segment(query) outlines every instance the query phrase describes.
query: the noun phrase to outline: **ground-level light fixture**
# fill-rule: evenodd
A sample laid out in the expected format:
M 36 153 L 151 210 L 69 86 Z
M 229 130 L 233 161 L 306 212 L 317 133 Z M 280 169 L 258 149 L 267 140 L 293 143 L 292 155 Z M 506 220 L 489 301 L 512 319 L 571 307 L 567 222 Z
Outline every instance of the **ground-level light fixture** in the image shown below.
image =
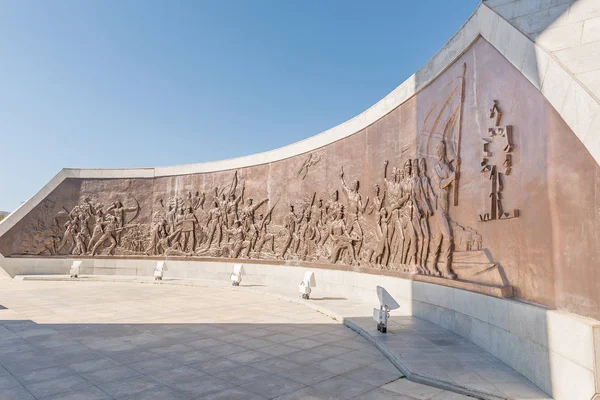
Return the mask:
M 379 301 L 380 305 L 380 309 L 374 308 L 373 313 L 373 318 L 377 323 L 377 330 L 383 333 L 387 333 L 387 324 L 389 316 L 390 316 L 389 311 L 394 310 L 399 308 L 400 306 L 384 288 L 380 286 L 377 286 L 377 294 Z
M 83 261 L 73 261 L 73 262 L 70 268 L 70 277 L 73 278 L 78 278 L 78 277 L 80 273 L 80 268 L 82 264 Z
M 245 273 L 244 269 L 243 264 L 234 264 L 234 270 L 232 274 L 230 275 L 230 279 L 232 283 L 232 286 L 239 286 L 242 280 L 242 275 L 246 274 Z
M 310 271 L 306 271 L 304 277 L 303 281 L 300 283 L 299 287 L 299 291 L 301 294 L 303 299 L 309 299 L 311 291 L 311 287 L 312 288 L 316 287 L 316 284 L 314 272 Z
M 158 261 L 156 266 L 154 270 L 154 277 L 155 281 L 158 280 L 163 280 L 164 270 L 166 269 L 165 266 L 166 262 L 164 261 Z

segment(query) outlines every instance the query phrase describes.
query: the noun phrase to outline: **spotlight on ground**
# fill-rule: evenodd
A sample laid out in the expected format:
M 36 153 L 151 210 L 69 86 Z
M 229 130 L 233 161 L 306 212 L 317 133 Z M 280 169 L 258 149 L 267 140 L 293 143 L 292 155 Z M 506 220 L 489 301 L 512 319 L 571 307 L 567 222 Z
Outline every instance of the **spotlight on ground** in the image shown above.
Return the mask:
M 398 309 L 400 306 L 384 288 L 380 286 L 377 286 L 377 295 L 379 299 L 380 309 L 374 308 L 373 313 L 373 318 L 377 323 L 377 330 L 383 333 L 387 333 L 387 323 L 390 315 L 388 311 Z
M 234 270 L 232 274 L 230 275 L 230 279 L 232 283 L 232 286 L 239 286 L 242 280 L 242 275 L 246 274 L 245 273 L 244 269 L 242 264 L 234 264 Z
M 301 294 L 303 299 L 309 299 L 311 291 L 311 288 L 316 287 L 316 284 L 314 272 L 310 271 L 306 271 L 304 277 L 303 281 L 300 283 L 299 287 L 299 291 Z
M 154 270 L 154 277 L 155 281 L 158 280 L 163 280 L 164 270 L 166 269 L 165 266 L 165 261 L 158 261 L 155 269 Z
M 70 277 L 73 278 L 78 278 L 78 277 L 80 273 L 80 268 L 82 264 L 83 261 L 73 261 L 73 262 L 70 268 Z

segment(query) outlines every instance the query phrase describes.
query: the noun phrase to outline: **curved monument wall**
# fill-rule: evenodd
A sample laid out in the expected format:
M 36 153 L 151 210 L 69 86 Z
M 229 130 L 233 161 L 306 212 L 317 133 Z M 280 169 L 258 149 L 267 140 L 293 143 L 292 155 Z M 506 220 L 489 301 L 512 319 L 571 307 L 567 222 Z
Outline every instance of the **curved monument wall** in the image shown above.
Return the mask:
M 597 196 L 598 164 L 554 108 L 530 81 L 481 36 L 472 46 L 429 85 L 373 123 L 351 135 L 321 147 L 310 148 L 303 154 L 243 167 L 206 173 L 174 174 L 174 169 L 136 170 L 120 178 L 67 178 L 0 237 L 0 252 L 6 257 L 73 257 L 219 259 L 239 258 L 276 264 L 321 266 L 378 274 L 395 275 L 468 289 L 500 297 L 510 296 L 600 319 L 600 294 L 593 288 L 599 274 L 593 263 L 600 241 L 597 225 Z

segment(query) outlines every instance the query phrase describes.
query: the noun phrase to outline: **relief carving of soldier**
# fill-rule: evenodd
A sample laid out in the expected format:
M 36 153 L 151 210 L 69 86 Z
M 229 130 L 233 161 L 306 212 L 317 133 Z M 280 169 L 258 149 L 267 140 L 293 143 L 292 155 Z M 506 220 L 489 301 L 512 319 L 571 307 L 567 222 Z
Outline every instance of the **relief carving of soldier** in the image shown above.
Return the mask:
M 67 253 L 71 253 L 72 249 L 75 245 L 75 236 L 77 232 L 78 217 L 75 216 L 74 219 L 70 220 L 65 223 L 65 230 L 62 239 L 57 248 L 57 254 L 68 244 L 66 243 L 71 243 L 71 247 Z
M 196 191 L 192 202 L 192 206 L 193 210 L 197 210 L 199 208 L 204 209 L 204 205 L 206 197 L 204 192 L 201 196 L 199 192 L 200 191 Z
M 287 233 L 286 240 L 280 255 L 280 258 L 285 258 L 286 254 L 290 247 L 290 246 L 294 245 L 293 248 L 297 248 L 296 244 L 299 240 L 299 237 L 297 235 L 297 227 L 303 216 L 298 217 L 294 211 L 294 205 L 290 204 L 288 213 L 284 220 L 284 228 Z
M 389 237 L 388 236 L 389 232 L 388 225 L 390 220 L 386 208 L 382 208 L 377 211 L 377 224 L 375 230 L 375 238 L 373 243 L 367 251 L 366 254 L 366 261 L 371 265 L 375 265 L 386 269 L 389 261 L 390 253 Z
M 275 235 L 268 232 L 268 226 L 271 222 L 272 214 L 275 204 L 269 211 L 265 217 L 262 213 L 259 215 L 258 224 L 258 239 L 256 244 L 255 251 L 260 255 L 261 254 L 265 244 L 270 244 L 270 251 L 274 256 L 275 252 Z
M 423 255 L 424 250 L 426 252 L 429 246 L 429 231 L 426 222 L 426 217 L 428 214 L 428 204 L 426 200 L 419 174 L 418 160 L 414 159 L 411 164 L 411 176 L 410 180 L 411 186 L 411 197 L 413 200 L 414 207 L 412 224 L 417 236 L 417 245 L 416 264 L 421 272 L 424 272 L 424 263 L 423 259 L 427 258 L 427 254 Z M 425 218 L 425 224 L 423 222 Z
M 400 213 L 404 238 L 402 263 L 412 266 L 409 270 L 411 272 L 419 272 L 418 260 L 417 255 L 419 246 L 422 240 L 422 234 L 419 221 L 420 211 L 413 196 L 412 162 L 409 158 L 405 163 L 403 169 L 403 177 L 401 183 L 403 193 L 409 198 L 402 208 Z
M 92 233 L 92 236 L 88 244 L 88 248 L 93 248 L 95 244 L 102 236 L 104 232 L 104 225 L 103 227 L 104 216 L 102 210 L 98 209 L 95 216 L 95 222 Z
M 171 234 L 171 233 L 175 232 L 176 228 L 175 227 L 175 221 L 178 209 L 178 201 L 175 197 L 173 205 L 170 201 L 168 205 L 168 209 L 166 213 L 166 219 L 169 233 Z
M 353 181 L 350 187 L 347 186 L 344 180 L 344 172 L 342 167 L 340 174 L 340 178 L 343 188 L 348 200 L 348 213 L 351 214 L 358 215 L 363 213 L 364 209 L 361 195 L 359 191 L 360 184 L 358 180 Z
M 135 207 L 128 208 L 123 205 L 121 201 L 115 201 L 106 211 L 106 213 L 112 211 L 113 216 L 114 215 L 117 226 L 117 230 L 115 232 L 115 238 L 118 244 L 120 236 L 122 229 L 125 225 L 125 217 L 127 212 L 132 212 L 134 211 L 139 212 L 139 204 Z
M 245 229 L 249 229 L 250 225 L 254 224 L 255 220 L 255 214 L 256 210 L 268 201 L 267 197 L 257 204 L 253 204 L 253 198 L 247 198 L 246 205 L 242 209 L 240 215 Z
M 71 254 L 76 255 L 82 255 L 86 254 L 86 247 L 85 242 L 86 238 L 84 234 L 81 232 L 79 232 L 75 234 L 75 246 Z
M 198 220 L 194 214 L 191 206 L 186 208 L 186 209 L 181 220 L 181 248 L 183 252 L 189 253 L 193 252 L 196 248 L 195 237 L 195 231 Z
M 316 256 L 316 251 L 321 239 L 321 223 L 323 216 L 323 208 L 322 199 L 319 198 L 315 204 L 316 191 L 313 195 L 313 200 L 306 218 L 306 224 L 301 233 L 301 250 L 300 258 L 303 260 L 314 260 Z
M 222 233 L 222 213 L 218 199 L 215 199 L 213 203 L 213 208 L 210 209 L 208 213 L 208 218 L 206 224 L 208 230 L 207 241 L 205 250 L 210 250 L 213 246 L 213 240 L 215 243 L 217 248 L 221 247 Z
M 445 142 L 441 141 L 436 148 L 437 163 L 434 167 L 433 180 L 433 187 L 437 194 L 437 199 L 434 213 L 432 217 L 432 239 L 430 243 L 431 249 L 431 259 L 432 265 L 430 269 L 434 270 L 439 266 L 441 269 L 441 275 L 449 279 L 455 279 L 456 277 L 451 267 L 451 254 L 453 247 L 453 237 L 448 214 L 449 208 L 449 193 L 456 176 L 453 167 L 447 159 L 446 146 Z
M 339 193 L 336 189 L 332 194 L 331 200 L 330 198 L 325 205 L 322 222 L 321 239 L 321 246 L 323 249 L 326 243 L 329 238 L 329 232 L 331 224 L 337 219 L 337 214 L 342 204 L 339 201 Z
M 358 180 L 353 181 L 350 187 L 347 186 L 344 180 L 344 172 L 342 167 L 340 174 L 340 179 L 348 200 L 348 211 L 349 209 L 348 221 L 350 226 L 348 230 L 351 235 L 356 238 L 355 242 L 353 244 L 354 257 L 352 262 L 357 262 L 356 255 L 360 253 L 362 249 L 363 237 L 363 230 L 361 223 L 360 216 L 364 213 L 369 201 L 368 196 L 365 203 L 363 205 L 362 197 L 359 192 L 360 184 Z
M 242 187 L 241 195 L 238 197 L 236 197 L 236 194 L 232 192 L 229 196 L 226 206 L 227 223 L 227 227 L 232 227 L 235 221 L 239 219 L 238 206 L 243 196 L 244 191 L 244 187 Z

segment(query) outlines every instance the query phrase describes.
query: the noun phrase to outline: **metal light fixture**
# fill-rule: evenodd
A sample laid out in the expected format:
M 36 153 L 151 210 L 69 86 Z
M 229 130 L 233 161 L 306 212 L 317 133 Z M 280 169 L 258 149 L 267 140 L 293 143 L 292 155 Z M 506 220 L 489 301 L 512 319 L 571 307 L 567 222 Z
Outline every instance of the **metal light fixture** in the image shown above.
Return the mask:
M 379 301 L 380 305 L 380 309 L 374 308 L 373 313 L 373 318 L 377 324 L 377 330 L 383 333 L 387 333 L 387 326 L 388 320 L 390 316 L 389 311 L 394 310 L 399 308 L 400 306 L 384 288 L 380 286 L 377 286 L 377 294 Z
M 78 278 L 78 277 L 80 273 L 80 268 L 83 262 L 84 261 L 73 261 L 73 262 L 70 268 L 70 277 L 73 278 Z
M 155 281 L 158 280 L 163 280 L 163 278 L 166 262 L 164 261 L 158 261 L 155 269 L 154 270 L 154 277 Z
M 246 274 L 245 273 L 244 268 L 242 264 L 234 264 L 234 270 L 232 274 L 230 275 L 230 279 L 232 283 L 232 286 L 239 286 L 242 280 L 242 275 Z
M 311 291 L 311 287 L 312 288 L 316 287 L 316 284 L 314 272 L 310 271 L 306 271 L 304 277 L 303 281 L 300 283 L 299 287 L 299 291 L 301 294 L 303 299 L 309 299 Z

